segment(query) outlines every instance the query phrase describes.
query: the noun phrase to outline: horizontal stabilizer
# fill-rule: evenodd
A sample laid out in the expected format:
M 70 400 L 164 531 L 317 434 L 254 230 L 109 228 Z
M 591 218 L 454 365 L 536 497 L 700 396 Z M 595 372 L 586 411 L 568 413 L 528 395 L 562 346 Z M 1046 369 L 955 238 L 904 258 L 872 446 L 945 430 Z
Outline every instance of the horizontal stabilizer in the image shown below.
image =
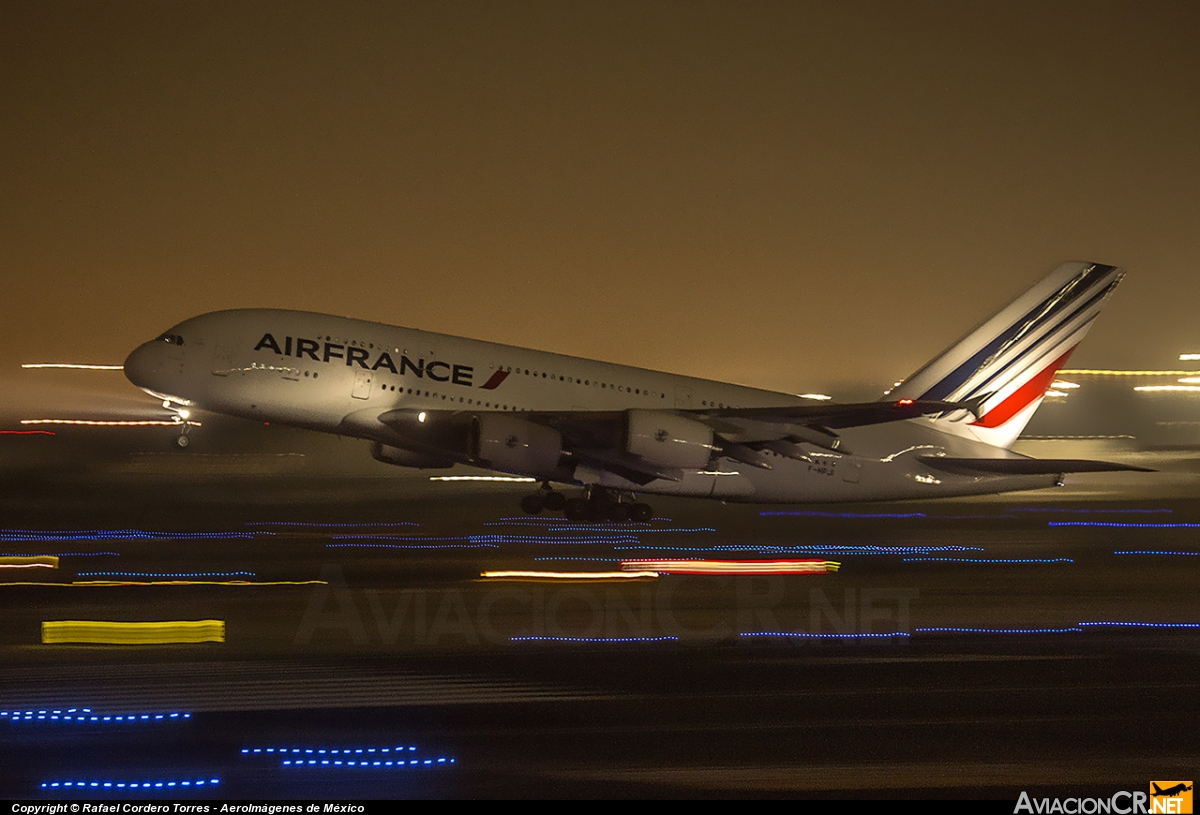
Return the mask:
M 1077 459 L 991 458 L 960 458 L 929 456 L 918 456 L 918 460 L 927 465 L 950 472 L 962 474 L 997 475 L 1017 476 L 1022 475 L 1046 475 L 1067 473 L 1125 471 L 1154 472 L 1148 468 L 1111 462 Z

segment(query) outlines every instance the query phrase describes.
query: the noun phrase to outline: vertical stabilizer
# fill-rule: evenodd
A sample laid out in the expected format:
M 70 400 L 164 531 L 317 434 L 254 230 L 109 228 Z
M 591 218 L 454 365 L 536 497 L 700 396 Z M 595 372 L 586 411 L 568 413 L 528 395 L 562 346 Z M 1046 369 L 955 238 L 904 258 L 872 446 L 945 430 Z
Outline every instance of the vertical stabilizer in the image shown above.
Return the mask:
M 901 383 L 885 397 L 891 401 L 899 398 L 969 402 L 976 406 L 974 412 L 960 411 L 918 421 L 932 421 L 938 429 L 1006 448 L 1015 441 L 1043 399 L 1056 374 L 1085 335 L 1106 300 L 1124 274 L 1119 268 L 1095 263 L 1073 262 L 1064 264 Z

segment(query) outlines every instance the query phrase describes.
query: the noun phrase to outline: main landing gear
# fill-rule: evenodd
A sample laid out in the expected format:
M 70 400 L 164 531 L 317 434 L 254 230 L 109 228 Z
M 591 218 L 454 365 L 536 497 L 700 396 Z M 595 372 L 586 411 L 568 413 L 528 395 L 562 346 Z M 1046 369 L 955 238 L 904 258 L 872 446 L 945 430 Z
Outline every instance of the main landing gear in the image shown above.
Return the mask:
M 587 522 L 648 522 L 654 512 L 648 504 L 634 501 L 632 495 L 618 493 L 601 487 L 591 486 L 585 488 L 582 496 L 568 499 L 545 482 L 538 491 L 522 499 L 521 508 L 526 514 L 537 515 L 544 510 L 552 512 L 562 511 L 567 520 Z

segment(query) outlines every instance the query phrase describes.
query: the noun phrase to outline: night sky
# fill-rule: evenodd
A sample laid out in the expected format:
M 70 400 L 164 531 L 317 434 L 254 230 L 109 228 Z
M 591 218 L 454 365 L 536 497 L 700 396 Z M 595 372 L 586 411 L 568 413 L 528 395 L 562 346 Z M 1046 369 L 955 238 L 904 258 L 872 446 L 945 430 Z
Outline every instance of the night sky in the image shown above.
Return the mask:
M 1073 360 L 1074 365 L 1174 367 L 1178 352 L 1200 350 L 1195 314 L 1200 247 L 1200 3 L 1011 2 L 437 2 L 423 3 L 12 2 L 0 17 L 0 167 L 1 383 L 23 362 L 120 362 L 135 345 L 198 313 L 244 305 L 315 310 L 788 391 L 886 384 L 907 374 L 1063 260 L 1091 260 L 1124 266 L 1130 274 Z

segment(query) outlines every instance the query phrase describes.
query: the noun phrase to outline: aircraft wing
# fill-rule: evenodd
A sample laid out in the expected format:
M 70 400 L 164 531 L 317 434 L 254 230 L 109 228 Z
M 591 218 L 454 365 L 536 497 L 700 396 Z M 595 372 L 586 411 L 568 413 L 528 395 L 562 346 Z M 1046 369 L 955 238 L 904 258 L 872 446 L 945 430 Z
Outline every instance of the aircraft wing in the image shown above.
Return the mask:
M 790 429 L 806 427 L 816 429 L 834 437 L 833 430 L 906 420 L 922 416 L 971 409 L 968 404 L 931 400 L 906 400 L 891 402 L 803 405 L 753 408 L 662 409 L 662 413 L 685 416 L 709 426 L 720 436 L 739 436 L 740 441 L 772 440 L 788 436 Z M 627 411 L 568 411 L 554 412 L 532 411 L 521 415 L 531 421 L 561 430 L 593 428 L 599 430 L 607 426 L 620 425 Z M 762 436 L 754 440 L 749 436 Z
M 686 417 L 709 426 L 720 439 L 730 444 L 753 444 L 788 439 L 798 442 L 806 442 L 830 449 L 839 449 L 840 441 L 835 430 L 905 420 L 922 416 L 971 409 L 965 404 L 932 400 L 901 400 L 893 402 L 803 405 L 755 408 L 663 409 L 661 413 Z M 535 411 L 521 415 L 533 422 L 554 428 L 581 447 L 604 448 L 618 443 L 627 411 L 593 411 L 541 412 Z
M 747 419 L 761 422 L 818 426 L 834 430 L 910 419 L 927 415 L 971 409 L 972 406 L 964 403 L 929 400 L 903 399 L 889 402 L 879 401 L 845 404 L 827 403 L 778 407 L 750 408 L 710 408 L 699 410 L 673 411 L 707 422 L 723 419 Z
M 891 402 L 784 406 L 769 408 L 737 408 L 638 410 L 642 414 L 681 418 L 706 427 L 712 432 L 700 442 L 706 458 L 710 453 L 769 470 L 772 465 L 763 451 L 768 449 L 786 456 L 804 458 L 803 442 L 847 454 L 835 429 L 906 420 L 930 414 L 967 409 L 961 403 L 908 399 Z M 655 462 L 626 452 L 627 425 L 631 411 L 533 411 L 497 414 L 554 431 L 561 436 L 562 450 L 581 462 L 642 484 L 659 479 L 681 481 L 686 467 L 678 463 Z M 419 452 L 446 454 L 452 449 L 465 451 L 463 427 L 476 415 L 492 413 L 467 410 L 420 410 L 402 408 L 388 411 L 352 414 L 342 422 L 348 431 Z M 465 463 L 470 459 L 458 454 Z

